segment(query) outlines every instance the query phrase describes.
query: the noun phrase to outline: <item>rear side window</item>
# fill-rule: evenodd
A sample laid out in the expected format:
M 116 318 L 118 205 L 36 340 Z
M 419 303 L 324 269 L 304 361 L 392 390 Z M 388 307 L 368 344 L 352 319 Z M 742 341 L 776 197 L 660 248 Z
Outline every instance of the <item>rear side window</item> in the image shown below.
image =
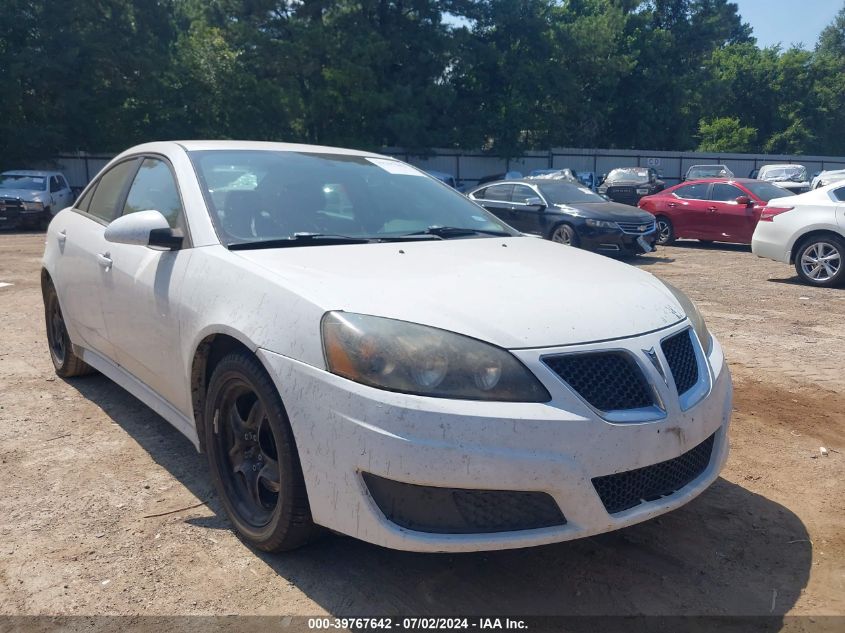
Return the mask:
M 127 160 L 114 166 L 99 179 L 93 196 L 87 209 L 88 213 L 106 222 L 113 220 L 116 215 L 116 208 L 123 194 L 128 180 L 136 166 L 136 160 Z
M 836 200 L 841 202 L 845 201 L 845 187 L 841 187 L 831 191 L 831 194 Z
M 496 185 L 487 188 L 484 199 L 492 201 L 510 201 L 510 195 L 514 185 Z
M 172 229 L 181 226 L 182 207 L 179 192 L 170 169 L 166 163 L 161 160 L 147 157 L 142 163 L 127 196 L 123 211 L 123 215 L 140 211 L 151 210 L 158 210 L 167 220 Z
M 731 202 L 735 201 L 737 197 L 747 195 L 737 187 L 732 185 L 721 183 L 714 183 L 710 194 L 709 199 L 713 201 L 718 201 Z
M 697 199 L 702 200 L 706 199 L 707 191 L 710 183 L 699 183 L 682 187 L 674 191 L 674 195 L 679 198 L 688 199 Z
M 96 184 L 93 184 L 85 193 L 74 205 L 75 208 L 83 211 L 87 212 L 92 198 L 96 189 Z

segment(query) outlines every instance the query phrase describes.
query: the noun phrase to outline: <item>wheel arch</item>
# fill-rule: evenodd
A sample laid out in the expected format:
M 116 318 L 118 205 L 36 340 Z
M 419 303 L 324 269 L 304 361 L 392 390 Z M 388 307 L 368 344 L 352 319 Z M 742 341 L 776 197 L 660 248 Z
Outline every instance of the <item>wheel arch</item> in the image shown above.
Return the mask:
M 256 354 L 257 346 L 247 339 L 229 331 L 215 331 L 210 333 L 206 333 L 194 348 L 191 364 L 190 377 L 191 401 L 194 421 L 199 442 L 199 452 L 205 452 L 205 434 L 204 403 L 209 382 L 214 369 L 221 359 L 232 352 L 240 351 L 255 357 L 265 370 L 269 372 L 260 357 Z
M 814 238 L 831 237 L 837 238 L 840 240 L 845 240 L 845 235 L 836 230 L 829 228 L 818 228 L 807 231 L 798 236 L 793 242 L 789 252 L 789 263 L 794 264 L 797 251 L 801 248 L 804 243 Z

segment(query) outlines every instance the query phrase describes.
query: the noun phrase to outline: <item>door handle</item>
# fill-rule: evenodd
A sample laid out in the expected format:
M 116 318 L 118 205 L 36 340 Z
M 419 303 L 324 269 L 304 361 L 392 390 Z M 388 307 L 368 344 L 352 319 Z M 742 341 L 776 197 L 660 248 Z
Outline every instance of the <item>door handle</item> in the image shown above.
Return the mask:
M 97 257 L 98 264 L 103 268 L 107 270 L 111 267 L 113 262 L 110 256 L 110 252 L 107 252 L 102 254 L 98 254 Z
M 670 208 L 674 208 L 678 205 L 676 203 L 672 202 L 671 202 L 666 205 Z
M 67 234 L 66 230 L 61 230 L 57 235 L 57 240 L 62 247 L 65 243 L 67 238 Z
M 716 212 L 717 210 L 718 209 L 714 206 L 709 206 L 711 207 L 707 207 L 707 211 L 710 212 Z

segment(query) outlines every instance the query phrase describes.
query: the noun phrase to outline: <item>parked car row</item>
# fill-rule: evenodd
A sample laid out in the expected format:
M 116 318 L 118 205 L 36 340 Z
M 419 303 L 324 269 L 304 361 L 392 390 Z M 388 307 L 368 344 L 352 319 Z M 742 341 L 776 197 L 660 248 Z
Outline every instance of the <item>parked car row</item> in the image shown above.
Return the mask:
M 837 181 L 830 185 L 797 195 L 787 189 L 762 180 L 720 178 L 683 183 L 652 196 L 640 200 L 639 207 L 655 216 L 657 227 L 657 244 L 670 244 L 679 238 L 697 239 L 705 243 L 720 242 L 751 244 L 753 252 L 759 256 L 794 265 L 799 278 L 807 284 L 825 287 L 845 284 L 845 182 Z

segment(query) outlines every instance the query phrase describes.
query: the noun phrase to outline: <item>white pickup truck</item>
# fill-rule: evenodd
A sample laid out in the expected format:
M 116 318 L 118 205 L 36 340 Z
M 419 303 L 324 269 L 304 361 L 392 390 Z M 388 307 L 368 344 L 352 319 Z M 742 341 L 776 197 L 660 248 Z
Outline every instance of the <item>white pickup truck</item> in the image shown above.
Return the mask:
M 74 196 L 63 173 L 51 171 L 17 170 L 0 173 L 0 228 L 46 228 L 54 215 L 64 208 L 73 204 Z

